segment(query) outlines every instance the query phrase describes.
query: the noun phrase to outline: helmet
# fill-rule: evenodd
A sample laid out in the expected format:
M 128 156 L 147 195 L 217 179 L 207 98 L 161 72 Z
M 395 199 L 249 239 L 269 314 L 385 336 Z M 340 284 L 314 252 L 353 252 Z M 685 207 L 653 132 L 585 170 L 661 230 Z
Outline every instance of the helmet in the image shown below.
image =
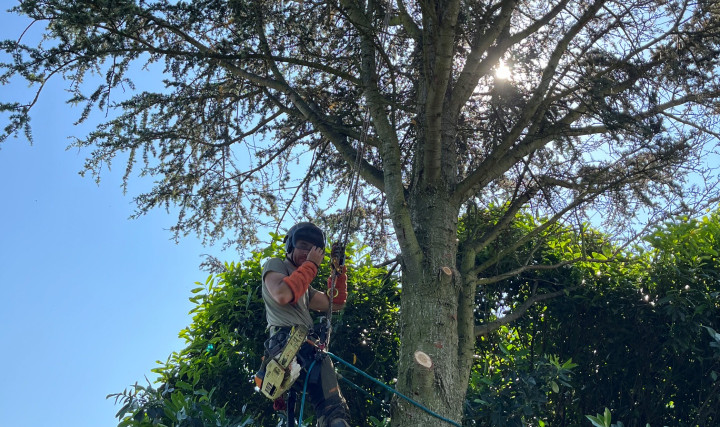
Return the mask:
M 309 242 L 323 250 L 325 247 L 325 236 L 322 230 L 315 225 L 309 222 L 301 222 L 291 227 L 284 239 L 286 253 L 291 253 L 295 247 L 297 240 L 303 240 Z

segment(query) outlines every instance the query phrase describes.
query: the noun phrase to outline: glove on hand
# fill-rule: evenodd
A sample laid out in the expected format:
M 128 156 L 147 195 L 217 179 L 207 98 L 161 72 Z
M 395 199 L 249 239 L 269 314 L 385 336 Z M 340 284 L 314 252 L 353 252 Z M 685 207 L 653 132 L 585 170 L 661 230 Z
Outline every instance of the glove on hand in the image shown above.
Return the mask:
M 333 273 L 328 279 L 328 295 L 332 300 L 332 305 L 344 305 L 346 301 L 347 297 L 347 279 L 346 270 L 347 270 L 345 266 L 341 266 L 341 269 L 337 273 Z M 331 295 L 333 275 L 335 278 L 335 293 Z

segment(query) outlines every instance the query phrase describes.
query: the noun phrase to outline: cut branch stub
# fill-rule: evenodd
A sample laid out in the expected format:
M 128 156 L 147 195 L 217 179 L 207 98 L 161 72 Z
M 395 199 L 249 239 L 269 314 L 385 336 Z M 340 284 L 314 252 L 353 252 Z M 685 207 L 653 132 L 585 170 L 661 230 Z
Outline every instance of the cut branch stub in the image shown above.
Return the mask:
M 431 369 L 433 365 L 431 358 L 425 353 L 419 350 L 414 353 L 414 358 L 416 363 L 422 367 L 426 368 L 427 369 Z

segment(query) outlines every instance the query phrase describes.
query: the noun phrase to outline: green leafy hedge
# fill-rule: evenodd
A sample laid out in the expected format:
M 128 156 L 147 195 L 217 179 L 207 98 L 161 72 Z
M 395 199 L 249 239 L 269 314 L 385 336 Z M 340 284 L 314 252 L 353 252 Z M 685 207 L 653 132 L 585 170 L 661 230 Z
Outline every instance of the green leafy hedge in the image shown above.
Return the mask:
M 279 236 L 275 236 L 273 244 L 264 251 L 255 253 L 242 263 L 227 263 L 223 273 L 210 276 L 191 291 L 190 300 L 194 303 L 192 323 L 179 333 L 187 347 L 174 353 L 154 371 L 159 376 L 155 385 L 137 385 L 113 396 L 122 406 L 117 415 L 120 421 L 119 426 L 235 426 L 247 424 L 277 426 L 281 416 L 272 410 L 272 403 L 255 390 L 253 379 L 263 353 L 263 343 L 267 337 L 265 314 L 261 294 L 261 273 L 264 260 L 273 256 L 284 256 Z M 369 257 L 350 245 L 347 250 L 349 292 L 347 305 L 343 312 L 334 315 L 331 351 L 375 377 L 387 382 L 391 381 L 396 364 L 398 344 L 395 328 L 400 288 L 396 279 L 387 269 L 373 267 Z M 383 391 L 374 389 L 353 373 L 338 367 L 342 377 L 353 383 L 341 383 L 355 420 L 387 415 L 387 397 Z M 312 285 L 323 291 L 330 272 L 326 262 Z

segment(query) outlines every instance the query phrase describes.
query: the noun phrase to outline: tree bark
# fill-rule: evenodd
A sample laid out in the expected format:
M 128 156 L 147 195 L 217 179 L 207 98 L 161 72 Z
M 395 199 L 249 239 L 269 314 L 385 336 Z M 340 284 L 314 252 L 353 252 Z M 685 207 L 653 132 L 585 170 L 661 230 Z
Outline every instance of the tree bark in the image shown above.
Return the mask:
M 460 423 L 462 419 L 463 405 L 467 385 L 465 379 L 469 374 L 466 364 L 460 363 L 458 355 L 458 307 L 461 282 L 456 266 L 458 208 L 450 204 L 448 191 L 426 189 L 409 197 L 414 231 L 423 256 L 403 256 L 403 295 L 399 317 L 401 342 L 397 389 L 401 392 L 437 414 Z M 435 426 L 445 424 L 440 419 L 401 399 L 396 399 L 393 406 L 392 417 L 393 426 Z

